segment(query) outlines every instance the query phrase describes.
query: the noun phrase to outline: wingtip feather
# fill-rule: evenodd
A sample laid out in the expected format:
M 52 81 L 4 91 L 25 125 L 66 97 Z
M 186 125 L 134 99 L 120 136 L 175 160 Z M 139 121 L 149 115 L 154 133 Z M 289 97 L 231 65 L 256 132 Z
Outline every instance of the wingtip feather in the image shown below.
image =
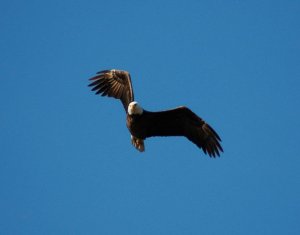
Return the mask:
M 110 72 L 112 70 L 102 70 L 100 71 L 99 71 L 95 74 L 101 74 Z

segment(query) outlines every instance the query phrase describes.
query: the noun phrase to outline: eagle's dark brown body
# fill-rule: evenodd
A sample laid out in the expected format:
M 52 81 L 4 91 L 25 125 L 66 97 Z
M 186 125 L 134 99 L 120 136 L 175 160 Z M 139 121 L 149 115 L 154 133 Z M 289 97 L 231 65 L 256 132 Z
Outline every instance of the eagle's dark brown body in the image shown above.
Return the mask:
M 205 153 L 208 152 L 211 156 L 219 155 L 219 150 L 223 151 L 219 142 L 220 138 L 214 130 L 199 117 L 189 109 L 185 107 L 180 107 L 175 109 L 165 111 L 157 112 L 151 112 L 144 110 L 142 114 L 135 115 L 131 115 L 127 114 L 127 126 L 131 134 L 137 138 L 144 140 L 149 137 L 162 136 L 184 136 L 187 138 L 199 147 L 203 149 Z
M 142 115 L 127 115 L 127 126 L 132 135 L 136 136 L 136 137 L 144 139 L 148 137 L 159 136 L 186 136 L 185 130 L 186 126 L 190 123 L 185 122 L 183 113 L 190 113 L 191 111 L 184 107 L 179 107 L 181 108 L 166 111 L 156 112 L 151 112 L 144 110 Z M 179 109 L 184 112 L 178 112 Z
M 215 131 L 202 119 L 189 109 L 183 106 L 169 110 L 157 112 L 152 112 L 144 110 L 134 101 L 133 91 L 130 76 L 128 72 L 120 70 L 107 70 L 97 73 L 99 74 L 90 79 L 94 81 L 89 85 L 94 87 L 92 90 L 97 90 L 96 94 L 102 94 L 102 96 L 110 96 L 121 100 L 127 115 L 126 123 L 131 135 L 132 144 L 140 151 L 144 151 L 144 140 L 147 138 L 157 136 L 184 136 L 195 144 L 211 157 L 219 156 L 223 150 L 220 144 L 221 139 Z

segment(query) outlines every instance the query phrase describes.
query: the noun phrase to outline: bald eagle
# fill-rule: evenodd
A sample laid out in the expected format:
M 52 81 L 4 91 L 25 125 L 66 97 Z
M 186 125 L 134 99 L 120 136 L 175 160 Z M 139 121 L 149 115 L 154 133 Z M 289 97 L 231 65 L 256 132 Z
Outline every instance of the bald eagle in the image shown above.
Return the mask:
M 127 116 L 126 123 L 131 135 L 131 142 L 134 147 L 141 152 L 145 151 L 144 139 L 156 136 L 183 136 L 185 137 L 196 145 L 211 157 L 220 156 L 220 152 L 224 152 L 220 143 L 221 141 L 219 136 L 213 128 L 188 108 L 184 106 L 182 106 L 169 110 L 157 112 L 151 112 L 144 109 L 135 101 L 130 74 L 126 71 L 113 69 L 111 70 L 105 70 L 98 72 L 96 76 L 90 78 L 91 82 L 89 85 L 96 94 L 101 94 L 101 96 L 106 96 L 115 98 L 121 100 Z

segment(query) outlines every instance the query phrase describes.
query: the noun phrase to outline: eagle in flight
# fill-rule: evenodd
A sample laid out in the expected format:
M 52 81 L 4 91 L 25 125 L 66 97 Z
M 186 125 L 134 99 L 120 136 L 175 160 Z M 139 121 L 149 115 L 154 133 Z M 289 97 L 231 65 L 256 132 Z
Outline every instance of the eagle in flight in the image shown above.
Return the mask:
M 96 76 L 90 78 L 91 82 L 89 85 L 96 94 L 101 94 L 101 96 L 106 96 L 120 99 L 126 112 L 126 121 L 127 127 L 131 135 L 131 142 L 135 148 L 141 152 L 145 151 L 144 139 L 157 136 L 183 136 L 185 137 L 196 145 L 211 157 L 220 156 L 220 152 L 224 152 L 220 143 L 221 141 L 219 136 L 213 128 L 188 108 L 184 106 L 181 106 L 170 110 L 155 112 L 151 112 L 144 109 L 135 101 L 130 74 L 126 71 L 113 69 L 111 70 L 105 70 L 98 72 Z

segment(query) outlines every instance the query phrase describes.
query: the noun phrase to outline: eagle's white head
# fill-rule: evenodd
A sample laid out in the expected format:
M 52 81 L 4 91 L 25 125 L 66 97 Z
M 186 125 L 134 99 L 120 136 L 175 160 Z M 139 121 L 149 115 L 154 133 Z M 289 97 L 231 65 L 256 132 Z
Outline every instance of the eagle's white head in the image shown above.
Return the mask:
M 131 115 L 141 115 L 143 112 L 143 108 L 135 101 L 131 102 L 128 106 L 128 114 Z

